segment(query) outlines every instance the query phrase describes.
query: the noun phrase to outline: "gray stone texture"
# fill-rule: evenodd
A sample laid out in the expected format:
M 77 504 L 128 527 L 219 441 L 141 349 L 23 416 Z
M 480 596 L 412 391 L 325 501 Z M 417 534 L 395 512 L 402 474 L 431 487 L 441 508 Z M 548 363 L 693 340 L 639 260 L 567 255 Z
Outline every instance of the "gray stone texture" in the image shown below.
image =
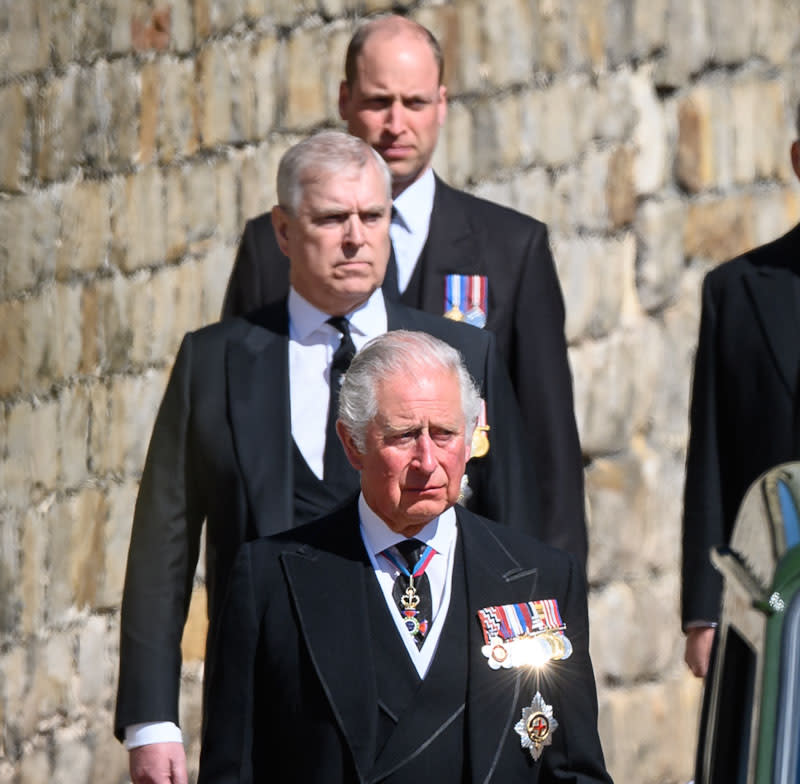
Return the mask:
M 436 32 L 444 47 L 449 113 L 433 163 L 449 182 L 547 221 L 563 293 L 577 417 L 585 458 L 589 517 L 592 650 L 598 680 L 601 734 L 614 780 L 642 784 L 677 784 L 691 778 L 700 685 L 685 672 L 677 611 L 680 522 L 690 384 L 703 275 L 719 262 L 781 234 L 800 219 L 800 191 L 788 161 L 798 90 L 793 81 L 800 45 L 796 3 L 785 0 L 443 0 L 129 0 L 0 2 L 0 604 L 0 784 L 127 782 L 127 754 L 111 737 L 120 603 L 132 514 L 150 429 L 182 334 L 217 318 L 242 226 L 275 203 L 275 171 L 282 152 L 310 129 L 339 125 L 337 98 L 345 47 L 357 18 L 400 7 Z M 206 597 L 200 568 L 186 632 L 181 710 L 192 778 L 197 773 Z

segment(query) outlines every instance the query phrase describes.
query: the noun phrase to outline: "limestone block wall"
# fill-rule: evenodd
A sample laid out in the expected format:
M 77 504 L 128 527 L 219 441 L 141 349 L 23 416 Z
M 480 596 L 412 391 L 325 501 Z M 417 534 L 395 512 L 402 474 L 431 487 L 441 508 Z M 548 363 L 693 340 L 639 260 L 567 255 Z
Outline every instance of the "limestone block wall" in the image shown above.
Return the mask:
M 437 171 L 450 182 L 548 221 L 567 307 L 567 328 L 591 513 L 590 606 L 602 736 L 616 782 L 670 784 L 690 778 L 699 688 L 684 672 L 678 617 L 679 535 L 688 398 L 702 276 L 713 264 L 782 233 L 800 218 L 800 197 L 788 158 L 800 52 L 800 14 L 796 0 L 133 0 L 5 0 L 0 3 L 0 784 L 104 784 L 127 781 L 126 756 L 111 735 L 120 597 L 133 505 L 152 422 L 182 333 L 216 319 L 243 222 L 273 205 L 276 161 L 287 146 L 312 129 L 337 124 L 336 97 L 344 50 L 355 20 L 375 10 L 404 9 L 439 35 L 445 47 L 450 113 L 435 160 Z M 201 574 L 184 647 L 186 658 L 182 707 L 192 768 L 196 765 L 204 607 Z

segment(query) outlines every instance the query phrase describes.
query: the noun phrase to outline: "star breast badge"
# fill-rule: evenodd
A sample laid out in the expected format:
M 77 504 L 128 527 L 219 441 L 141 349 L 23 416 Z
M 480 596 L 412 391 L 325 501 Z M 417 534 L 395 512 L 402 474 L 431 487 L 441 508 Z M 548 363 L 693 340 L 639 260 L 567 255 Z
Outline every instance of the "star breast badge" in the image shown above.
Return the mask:
M 513 727 L 521 739 L 521 747 L 529 751 L 534 762 L 540 758 L 544 747 L 551 745 L 553 732 L 557 729 L 558 723 L 553 715 L 552 705 L 547 705 L 541 693 L 537 691 L 530 705 L 522 709 L 522 719 Z

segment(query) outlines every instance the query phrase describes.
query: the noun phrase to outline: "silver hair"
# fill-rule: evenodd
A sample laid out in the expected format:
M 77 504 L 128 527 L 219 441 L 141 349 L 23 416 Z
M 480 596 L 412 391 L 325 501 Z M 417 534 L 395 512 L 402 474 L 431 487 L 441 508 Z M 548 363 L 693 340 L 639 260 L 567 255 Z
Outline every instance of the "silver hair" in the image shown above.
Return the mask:
M 326 130 L 317 133 L 294 145 L 285 152 L 280 161 L 277 176 L 277 192 L 279 205 L 285 210 L 294 214 L 300 205 L 305 187 L 309 184 L 318 180 L 322 174 L 330 174 L 343 170 L 355 168 L 362 169 L 371 161 L 378 167 L 384 181 L 387 201 L 391 201 L 391 190 L 392 186 L 391 173 L 386 163 L 374 149 L 361 139 L 343 132 L 334 130 Z
M 460 352 L 448 344 L 426 333 L 395 329 L 369 341 L 355 356 L 345 376 L 340 394 L 338 415 L 360 452 L 365 452 L 367 428 L 377 415 L 377 385 L 385 378 L 397 375 L 413 376 L 423 369 L 442 370 L 456 374 L 460 387 L 462 411 L 465 422 L 465 437 L 470 440 L 482 406 L 479 389 L 467 370 Z

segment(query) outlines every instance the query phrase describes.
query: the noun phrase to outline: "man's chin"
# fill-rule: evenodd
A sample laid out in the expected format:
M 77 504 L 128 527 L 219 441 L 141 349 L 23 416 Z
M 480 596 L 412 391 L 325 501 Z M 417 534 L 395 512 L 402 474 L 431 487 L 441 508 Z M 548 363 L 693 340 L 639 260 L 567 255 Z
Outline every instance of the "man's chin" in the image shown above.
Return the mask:
M 433 493 L 429 494 L 421 493 L 419 494 L 412 494 L 412 498 L 407 498 L 403 510 L 407 518 L 411 521 L 418 521 L 424 524 L 435 518 L 447 509 L 451 504 L 444 493 Z M 417 495 L 416 499 L 413 495 Z
M 365 302 L 380 285 L 371 277 L 368 279 L 364 277 L 359 278 L 353 277 L 341 279 L 338 285 L 332 291 L 332 297 L 342 302 L 346 302 L 349 307 L 355 307 Z
M 399 160 L 386 160 L 392 176 L 393 191 L 399 187 L 403 189 L 418 179 L 424 171 L 424 168 L 420 169 L 415 163 L 417 162 L 406 159 Z

